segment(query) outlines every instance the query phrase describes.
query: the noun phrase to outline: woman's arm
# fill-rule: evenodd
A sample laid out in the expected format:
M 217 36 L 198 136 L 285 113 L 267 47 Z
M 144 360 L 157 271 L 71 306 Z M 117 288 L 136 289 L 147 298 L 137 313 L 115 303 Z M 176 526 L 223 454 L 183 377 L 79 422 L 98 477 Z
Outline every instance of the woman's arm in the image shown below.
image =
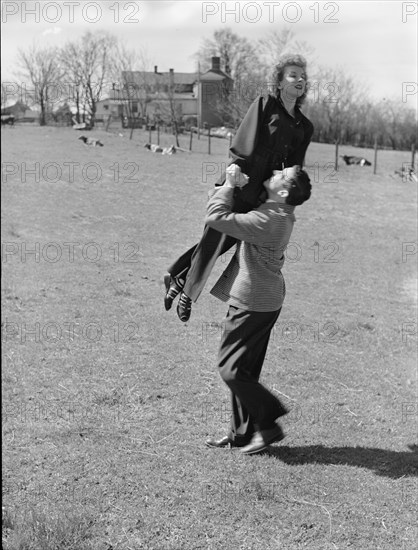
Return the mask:
M 247 174 L 251 162 L 252 156 L 258 143 L 261 126 L 263 121 L 266 108 L 270 97 L 260 96 L 251 104 L 234 137 L 230 149 L 230 154 L 231 158 L 230 163 L 238 165 L 243 173 Z

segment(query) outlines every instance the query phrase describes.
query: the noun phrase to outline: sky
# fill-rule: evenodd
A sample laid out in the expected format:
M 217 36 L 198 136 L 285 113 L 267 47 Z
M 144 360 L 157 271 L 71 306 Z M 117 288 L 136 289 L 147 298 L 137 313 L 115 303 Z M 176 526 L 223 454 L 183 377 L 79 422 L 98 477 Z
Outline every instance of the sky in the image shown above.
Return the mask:
M 109 31 L 130 48 L 144 49 L 150 62 L 150 71 L 156 64 L 163 73 L 171 68 L 178 72 L 192 72 L 196 69 L 193 55 L 199 48 L 204 38 L 211 38 L 215 30 L 227 27 L 240 36 L 245 37 L 255 44 L 271 32 L 289 28 L 294 32 L 296 40 L 307 42 L 313 49 L 315 62 L 329 68 L 341 67 L 377 101 L 390 98 L 404 103 L 409 107 L 416 109 L 418 96 L 417 51 L 418 3 L 409 1 L 342 1 L 330 2 L 300 1 L 296 2 L 260 1 L 216 1 L 184 0 L 174 1 L 157 0 L 149 1 L 90 1 L 86 0 L 57 2 L 52 1 L 24 2 L 3 0 L 2 5 L 2 81 L 17 82 L 16 63 L 18 49 L 27 49 L 34 43 L 41 45 L 62 46 L 68 41 L 79 37 L 87 30 Z

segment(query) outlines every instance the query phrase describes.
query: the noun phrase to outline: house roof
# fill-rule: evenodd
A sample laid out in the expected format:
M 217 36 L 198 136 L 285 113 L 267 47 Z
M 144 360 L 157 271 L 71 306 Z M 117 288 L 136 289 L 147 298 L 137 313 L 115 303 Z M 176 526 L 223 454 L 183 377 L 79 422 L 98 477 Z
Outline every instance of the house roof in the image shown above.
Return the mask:
M 140 84 L 146 83 L 151 86 L 168 82 L 170 77 L 170 72 L 159 73 L 146 71 L 123 71 L 122 74 L 123 81 L 130 83 L 132 82 Z M 173 71 L 174 84 L 192 84 L 198 80 L 198 73 L 195 72 L 191 73 L 180 73 Z
M 122 77 L 124 82 L 142 84 L 147 83 L 150 87 L 159 84 L 169 83 L 170 73 L 168 72 L 160 73 L 145 71 L 122 71 Z M 178 72 L 173 71 L 174 84 L 180 85 L 185 84 L 191 85 L 195 83 L 199 80 L 199 73 L 195 72 L 190 73 Z M 226 79 L 232 80 L 230 76 L 229 76 L 219 69 L 211 69 L 200 75 L 200 79 L 206 81 L 218 81 Z
M 232 80 L 231 77 L 230 77 L 221 71 L 218 71 L 210 70 L 205 73 L 201 75 L 200 79 L 203 81 L 219 81 L 227 79 Z
M 192 100 L 197 101 L 197 96 L 196 98 L 194 94 L 188 93 L 190 94 L 184 93 L 176 93 L 175 96 L 175 100 Z M 149 97 L 152 100 L 168 100 L 169 98 L 168 94 L 164 93 L 159 93 L 155 94 L 150 94 Z
M 18 112 L 22 112 L 22 113 L 29 109 L 27 105 L 20 101 L 18 101 L 13 104 L 5 107 L 1 107 L 1 113 L 4 114 L 13 114 Z

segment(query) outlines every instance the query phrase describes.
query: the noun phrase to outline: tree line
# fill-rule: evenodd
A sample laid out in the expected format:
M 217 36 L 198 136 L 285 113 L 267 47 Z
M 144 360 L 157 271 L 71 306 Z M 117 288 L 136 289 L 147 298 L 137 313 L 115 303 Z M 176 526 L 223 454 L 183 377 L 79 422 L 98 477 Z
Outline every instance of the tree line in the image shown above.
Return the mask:
M 390 99 L 374 100 L 359 82 L 340 67 L 331 68 L 318 65 L 314 49 L 309 44 L 297 40 L 292 30 L 273 31 L 256 43 L 238 35 L 226 27 L 214 32 L 210 39 L 204 39 L 194 56 L 199 72 L 209 70 L 211 56 L 220 57 L 222 71 L 234 80 L 234 89 L 223 94 L 217 104 L 217 110 L 225 126 L 237 128 L 250 104 L 259 93 L 266 92 L 271 85 L 270 77 L 275 61 L 280 54 L 291 51 L 303 54 L 308 61 L 309 91 L 303 110 L 315 126 L 314 141 L 368 147 L 373 146 L 376 140 L 381 148 L 408 149 L 416 142 L 416 112 L 398 100 Z M 61 48 L 41 47 L 36 45 L 18 52 L 16 82 L 10 83 L 2 82 L 2 109 L 10 98 L 22 96 L 40 109 L 40 124 L 44 125 L 61 111 L 73 109 L 75 121 L 81 122 L 87 113 L 92 127 L 95 121 L 98 101 L 106 97 L 110 89 L 117 87 L 124 91 L 128 116 L 146 116 L 152 90 L 147 81 L 150 63 L 149 56 L 144 50 L 129 50 L 113 34 L 101 32 L 86 32 L 81 38 L 67 43 Z M 174 107 L 174 90 L 168 83 L 168 93 L 171 121 L 176 125 L 182 122 Z M 136 75 L 135 83 L 131 81 L 133 71 Z

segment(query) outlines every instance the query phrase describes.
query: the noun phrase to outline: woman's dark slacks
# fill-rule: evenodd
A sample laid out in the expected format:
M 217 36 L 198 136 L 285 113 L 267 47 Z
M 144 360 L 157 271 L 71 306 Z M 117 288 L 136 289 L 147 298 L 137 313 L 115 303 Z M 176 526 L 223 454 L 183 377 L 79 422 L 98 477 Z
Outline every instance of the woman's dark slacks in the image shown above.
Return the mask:
M 278 417 L 285 415 L 287 411 L 278 398 L 263 386 L 259 381 L 260 374 L 266 353 L 271 331 L 280 314 L 280 310 L 271 312 L 257 312 L 244 310 L 233 306 L 229 306 L 221 339 L 218 360 L 218 365 L 221 376 L 232 392 L 232 411 L 229 438 L 238 445 L 243 445 L 249 442 L 255 431 L 271 428 Z

